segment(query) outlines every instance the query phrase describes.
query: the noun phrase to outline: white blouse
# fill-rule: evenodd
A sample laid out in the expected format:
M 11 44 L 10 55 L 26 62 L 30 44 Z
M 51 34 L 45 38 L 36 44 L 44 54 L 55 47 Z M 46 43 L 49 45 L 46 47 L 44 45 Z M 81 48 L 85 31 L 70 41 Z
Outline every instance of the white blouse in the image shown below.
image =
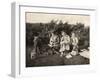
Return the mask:
M 49 46 L 53 47 L 54 46 L 58 46 L 59 42 L 59 38 L 56 34 L 55 36 L 51 36 L 49 44 Z

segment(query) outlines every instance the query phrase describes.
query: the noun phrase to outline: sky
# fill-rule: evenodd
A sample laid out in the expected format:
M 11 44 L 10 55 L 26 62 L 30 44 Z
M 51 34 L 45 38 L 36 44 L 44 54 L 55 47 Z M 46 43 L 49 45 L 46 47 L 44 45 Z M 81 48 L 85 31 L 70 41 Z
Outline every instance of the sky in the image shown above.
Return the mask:
M 73 14 L 75 15 L 69 14 L 57 14 L 43 13 L 33 13 L 27 12 L 25 17 L 26 21 L 26 23 L 47 23 L 51 21 L 52 20 L 61 20 L 64 22 L 62 23 L 67 22 L 70 24 L 82 23 L 86 26 L 89 26 L 90 24 L 90 16 L 88 15 L 77 15 Z

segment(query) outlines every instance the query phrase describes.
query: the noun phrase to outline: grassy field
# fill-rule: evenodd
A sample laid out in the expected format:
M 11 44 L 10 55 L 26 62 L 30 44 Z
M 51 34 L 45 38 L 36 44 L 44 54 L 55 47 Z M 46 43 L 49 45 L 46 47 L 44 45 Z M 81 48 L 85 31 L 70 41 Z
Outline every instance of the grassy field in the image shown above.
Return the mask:
M 46 48 L 44 46 L 42 50 L 43 50 L 44 48 L 44 52 L 42 51 L 42 53 L 43 54 L 38 55 L 38 57 L 32 60 L 30 58 L 30 54 L 32 50 L 32 45 L 31 47 L 27 46 L 29 47 L 26 47 L 26 67 L 31 67 L 44 66 L 55 66 L 68 65 L 78 65 L 89 64 L 90 60 L 89 62 L 89 58 L 86 58 L 80 55 L 75 56 L 71 57 L 73 58 L 67 59 L 64 57 L 60 57 L 60 55 L 58 54 L 47 54 L 50 52 L 47 52 L 51 50 L 45 51 Z

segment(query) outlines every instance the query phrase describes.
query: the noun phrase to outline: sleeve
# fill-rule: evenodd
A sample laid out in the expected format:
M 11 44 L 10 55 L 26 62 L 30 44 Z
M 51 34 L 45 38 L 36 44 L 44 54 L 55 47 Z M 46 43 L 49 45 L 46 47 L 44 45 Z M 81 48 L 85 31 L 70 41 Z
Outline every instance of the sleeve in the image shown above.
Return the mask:
M 78 44 L 78 38 L 75 38 L 75 43 Z
M 68 35 L 68 43 L 70 43 L 70 37 Z
M 60 44 L 64 43 L 63 42 L 63 37 L 61 37 Z
M 66 36 L 65 41 L 65 43 L 70 43 L 70 37 L 68 36 Z
M 58 35 L 56 42 L 59 43 L 60 41 L 60 40 Z

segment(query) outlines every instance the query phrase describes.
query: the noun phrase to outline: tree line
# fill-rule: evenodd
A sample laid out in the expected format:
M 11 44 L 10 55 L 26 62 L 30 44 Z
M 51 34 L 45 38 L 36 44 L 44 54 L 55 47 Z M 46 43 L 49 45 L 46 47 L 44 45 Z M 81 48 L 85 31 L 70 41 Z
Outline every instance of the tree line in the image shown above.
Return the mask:
M 39 35 L 39 36 L 41 39 L 43 44 L 48 44 L 49 42 L 49 37 L 50 33 L 52 30 L 56 31 L 58 35 L 59 35 L 62 30 L 63 30 L 70 36 L 71 36 L 71 32 L 75 32 L 76 33 L 79 40 L 79 44 L 78 44 L 80 49 L 87 48 L 88 48 L 90 43 L 89 42 L 90 29 L 89 28 L 91 27 L 87 26 L 86 26 L 83 24 L 82 23 L 70 24 L 67 22 L 63 23 L 63 22 L 61 19 L 60 21 L 56 20 L 51 20 L 50 22 L 46 23 L 26 23 L 26 45 L 28 46 L 32 46 L 34 44 L 33 41 L 35 35 Z

